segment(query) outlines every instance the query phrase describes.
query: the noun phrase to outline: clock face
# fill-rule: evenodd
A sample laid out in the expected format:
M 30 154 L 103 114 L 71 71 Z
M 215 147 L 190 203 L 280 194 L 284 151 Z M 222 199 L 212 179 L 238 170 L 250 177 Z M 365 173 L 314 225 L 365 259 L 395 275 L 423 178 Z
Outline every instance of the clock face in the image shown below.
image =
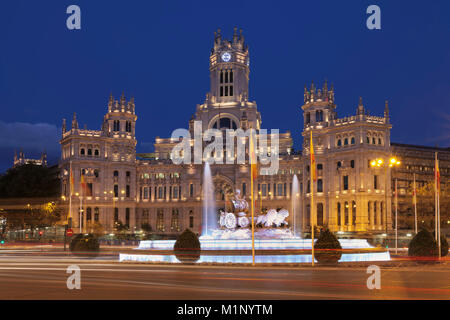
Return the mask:
M 231 59 L 231 54 L 227 52 L 223 53 L 221 57 L 224 62 L 229 62 Z

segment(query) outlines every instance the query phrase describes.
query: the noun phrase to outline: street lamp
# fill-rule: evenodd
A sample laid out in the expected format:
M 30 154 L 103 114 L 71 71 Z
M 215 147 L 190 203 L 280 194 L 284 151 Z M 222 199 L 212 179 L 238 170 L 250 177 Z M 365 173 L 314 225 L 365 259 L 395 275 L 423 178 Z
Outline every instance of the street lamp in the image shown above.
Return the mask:
M 388 194 L 387 186 L 388 176 L 391 172 L 391 167 L 398 166 L 402 163 L 398 159 L 394 157 L 390 157 L 387 161 L 387 165 L 385 165 L 384 159 L 380 158 L 371 161 L 370 164 L 372 168 L 379 167 L 379 168 L 384 167 L 385 169 L 385 224 L 386 234 L 388 233 L 387 204 L 387 192 Z M 397 223 L 398 206 L 397 189 L 397 178 L 395 181 L 395 233 L 396 253 L 397 251 L 398 228 Z

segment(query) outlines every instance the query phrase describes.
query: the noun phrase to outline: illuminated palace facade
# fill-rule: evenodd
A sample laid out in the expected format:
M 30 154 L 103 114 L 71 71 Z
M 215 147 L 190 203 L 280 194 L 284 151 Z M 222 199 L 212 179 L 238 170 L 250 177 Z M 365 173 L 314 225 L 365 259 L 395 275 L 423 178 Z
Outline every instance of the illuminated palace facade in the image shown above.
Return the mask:
M 63 121 L 61 144 L 62 153 L 59 165 L 62 179 L 62 200 L 68 208 L 71 201 L 72 226 L 76 230 L 87 232 L 97 228 L 106 233 L 114 233 L 119 225 L 124 225 L 131 233 L 142 231 L 173 236 L 188 228 L 200 233 L 202 221 L 202 186 L 203 164 L 175 164 L 171 159 L 171 150 L 181 139 L 157 137 L 152 154 L 136 154 L 135 126 L 137 118 L 133 99 L 127 101 L 123 95 L 119 100 L 110 97 L 101 130 L 79 129 L 75 113 L 69 130 Z M 285 208 L 291 212 L 293 195 L 300 204 L 301 210 L 297 213 L 305 230 L 310 225 L 309 142 L 311 130 L 314 142 L 317 168 L 317 179 L 314 192 L 314 215 L 319 226 L 327 226 L 333 231 L 364 232 L 381 232 L 392 228 L 391 208 L 392 196 L 391 189 L 392 171 L 384 166 L 371 166 L 374 159 L 387 159 L 391 156 L 389 108 L 386 102 L 383 116 L 368 115 L 360 98 L 355 115 L 343 118 L 337 117 L 333 88 L 325 84 L 320 88 L 305 88 L 303 106 L 303 152 L 293 152 L 290 132 L 279 133 L 279 170 L 273 175 L 259 175 L 255 182 L 255 199 L 256 211 Z M 231 40 L 223 39 L 219 30 L 215 34 L 214 44 L 210 56 L 210 89 L 203 104 L 197 106 L 195 113 L 189 121 L 188 131 L 193 135 L 195 124 L 201 122 L 201 129 L 255 129 L 258 135 L 262 125 L 262 118 L 255 102 L 249 100 L 249 52 L 242 33 L 235 30 Z M 238 188 L 248 200 L 250 193 L 250 165 L 233 163 L 234 164 L 212 164 L 211 170 L 216 192 L 217 209 L 231 210 L 231 199 Z M 299 194 L 292 194 L 292 181 L 295 174 L 300 182 Z M 70 171 L 73 175 L 73 187 L 71 192 Z M 248 137 L 244 143 L 248 154 Z M 82 175 L 85 185 L 81 185 Z

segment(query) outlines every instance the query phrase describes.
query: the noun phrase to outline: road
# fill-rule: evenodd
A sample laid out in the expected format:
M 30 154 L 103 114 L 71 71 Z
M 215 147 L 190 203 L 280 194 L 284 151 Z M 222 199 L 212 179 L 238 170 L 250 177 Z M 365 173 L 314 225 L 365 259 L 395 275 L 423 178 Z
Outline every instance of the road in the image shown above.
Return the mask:
M 283 267 L 241 267 L 158 265 L 119 263 L 116 258 L 110 256 L 87 259 L 53 255 L 47 256 L 32 250 L 5 250 L 0 253 L 0 299 L 172 299 L 255 299 L 259 300 L 272 299 L 450 299 L 450 264 L 431 266 L 427 265 L 403 267 L 386 267 L 381 269 L 381 289 L 369 290 L 366 285 L 368 275 L 364 267 L 305 267 L 301 268 Z M 66 272 L 69 265 L 78 265 L 81 270 L 81 290 L 69 290 L 66 284 L 67 278 L 71 275 Z

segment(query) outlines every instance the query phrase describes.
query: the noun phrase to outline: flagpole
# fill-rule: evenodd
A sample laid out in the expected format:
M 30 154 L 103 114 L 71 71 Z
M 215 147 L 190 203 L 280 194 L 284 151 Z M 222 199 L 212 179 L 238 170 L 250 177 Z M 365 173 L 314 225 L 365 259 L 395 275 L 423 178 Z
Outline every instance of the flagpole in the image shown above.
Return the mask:
M 398 252 L 398 194 L 397 181 L 397 177 L 395 180 L 395 249 L 396 255 Z
M 417 227 L 418 229 L 417 222 L 417 198 L 416 183 L 415 172 L 413 175 L 414 180 L 413 185 L 413 198 L 415 214 L 415 234 L 417 234 Z
M 72 196 L 73 190 L 72 181 L 73 177 L 72 172 L 72 161 L 70 161 L 70 171 L 69 176 L 70 174 L 69 181 L 69 189 L 70 187 L 69 194 L 70 195 L 69 202 L 69 206 L 68 221 L 67 223 L 68 225 L 70 220 L 71 222 L 72 214 Z
M 437 214 L 438 214 L 437 193 L 437 182 L 438 184 L 437 178 L 438 174 L 437 169 L 438 171 L 437 164 L 437 152 L 435 152 L 435 237 L 436 243 L 438 240 L 438 232 L 437 228 L 438 222 L 437 224 L 438 219 Z
M 253 178 L 254 178 L 256 162 L 254 150 L 253 135 L 253 130 L 250 130 L 250 162 L 251 184 L 251 210 L 252 242 L 252 266 L 255 266 L 255 250 L 254 221 L 254 206 L 255 202 L 254 195 L 254 185 Z
M 440 223 L 440 178 L 439 165 L 439 161 L 437 158 L 437 151 L 436 154 L 436 180 L 437 200 L 437 235 L 438 253 L 438 257 L 440 260 L 441 256 L 441 242 Z
M 315 167 L 314 150 L 312 134 L 312 129 L 310 132 L 310 185 L 311 199 L 310 210 L 311 232 L 311 240 L 312 252 L 311 250 L 312 258 L 312 266 L 314 266 L 314 223 L 315 221 L 313 211 L 314 213 L 314 195 L 313 197 L 314 191 Z

